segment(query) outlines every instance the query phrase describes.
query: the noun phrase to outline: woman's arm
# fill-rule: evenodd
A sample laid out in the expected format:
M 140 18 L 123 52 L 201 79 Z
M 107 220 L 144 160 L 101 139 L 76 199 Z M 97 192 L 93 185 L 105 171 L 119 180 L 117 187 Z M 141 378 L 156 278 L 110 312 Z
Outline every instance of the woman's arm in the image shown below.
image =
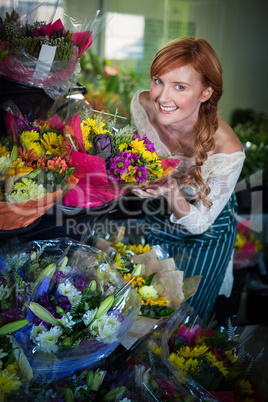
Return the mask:
M 238 152 L 236 156 L 228 155 L 224 161 L 216 166 L 214 171 L 210 176 L 207 182 L 211 190 L 208 199 L 213 205 L 209 208 L 205 207 L 199 199 L 195 200 L 191 205 L 182 195 L 175 180 L 169 179 L 156 188 L 144 190 L 133 190 L 134 193 L 143 198 L 164 196 L 172 211 L 170 218 L 171 222 L 182 226 L 190 232 L 194 234 L 200 234 L 206 231 L 215 220 L 225 206 L 234 190 L 242 169 L 245 157 L 243 152 Z

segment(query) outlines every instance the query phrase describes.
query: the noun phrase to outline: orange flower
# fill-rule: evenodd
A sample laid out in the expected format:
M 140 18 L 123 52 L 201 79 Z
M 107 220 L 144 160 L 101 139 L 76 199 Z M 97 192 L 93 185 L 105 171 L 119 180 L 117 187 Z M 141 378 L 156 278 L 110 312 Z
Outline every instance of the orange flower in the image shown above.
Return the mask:
M 21 147 L 18 147 L 18 157 L 20 157 L 23 162 L 24 162 L 26 166 L 32 166 L 32 163 L 38 159 L 38 157 L 37 153 L 32 150 L 27 151 L 27 150 L 24 146 L 23 150 Z
M 55 157 L 51 160 L 48 160 L 47 165 L 48 168 L 54 170 L 55 170 L 59 169 L 59 173 L 64 173 L 68 168 L 68 167 L 65 160 L 60 157 Z

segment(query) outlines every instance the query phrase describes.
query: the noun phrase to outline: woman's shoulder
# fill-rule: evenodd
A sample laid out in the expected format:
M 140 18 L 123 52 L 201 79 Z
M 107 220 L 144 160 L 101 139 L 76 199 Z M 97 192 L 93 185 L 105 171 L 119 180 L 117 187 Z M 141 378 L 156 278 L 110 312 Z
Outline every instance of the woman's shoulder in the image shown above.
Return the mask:
M 214 136 L 215 142 L 215 146 L 214 153 L 218 153 L 231 154 L 237 152 L 243 152 L 243 146 L 238 137 L 228 123 L 227 123 L 221 118 L 219 118 L 219 126 Z

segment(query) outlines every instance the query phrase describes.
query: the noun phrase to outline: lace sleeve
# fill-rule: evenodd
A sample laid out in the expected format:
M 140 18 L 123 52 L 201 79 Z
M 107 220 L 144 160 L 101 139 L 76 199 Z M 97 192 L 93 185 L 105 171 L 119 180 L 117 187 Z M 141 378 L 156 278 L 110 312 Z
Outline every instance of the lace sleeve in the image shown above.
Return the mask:
M 198 199 L 191 205 L 189 214 L 188 215 L 177 220 L 173 214 L 169 217 L 172 223 L 179 224 L 186 228 L 190 232 L 194 234 L 200 234 L 206 231 L 216 219 L 226 204 L 234 190 L 242 169 L 244 162 L 245 156 L 243 152 L 239 152 L 240 156 L 236 157 L 236 163 L 227 163 L 225 159 L 225 169 L 219 168 L 215 171 L 211 173 L 207 180 L 207 182 L 210 187 L 211 191 L 208 198 L 213 204 L 210 208 L 205 207 L 202 202 Z

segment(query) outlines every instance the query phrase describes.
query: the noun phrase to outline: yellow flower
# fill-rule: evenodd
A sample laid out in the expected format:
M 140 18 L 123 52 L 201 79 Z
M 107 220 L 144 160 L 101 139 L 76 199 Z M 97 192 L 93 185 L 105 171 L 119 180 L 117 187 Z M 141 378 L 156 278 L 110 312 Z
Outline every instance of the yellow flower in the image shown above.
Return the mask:
M 1 145 L 0 143 L 0 154 L 1 156 L 5 156 L 6 157 L 9 153 L 6 149 L 6 147 Z
M 141 298 L 146 301 L 150 298 L 154 299 L 152 300 L 157 300 L 159 296 L 155 288 L 151 285 L 152 286 L 144 286 L 138 289 L 138 292 Z
M 118 148 L 119 152 L 123 152 L 128 150 L 128 144 L 126 143 L 121 143 L 123 144 L 119 144 Z
M 39 142 L 30 142 L 28 148 L 26 146 L 27 151 L 32 150 L 33 150 L 34 153 L 35 151 L 38 157 L 44 156 L 45 150 Z
M 153 351 L 155 354 L 161 356 L 161 347 L 159 347 L 157 343 L 153 341 L 149 340 L 147 344 L 149 350 Z
M 128 173 L 123 173 L 121 177 L 125 182 L 134 183 L 136 183 L 136 179 L 135 179 L 134 175 L 136 171 L 136 167 L 132 166 L 129 166 L 128 169 Z
M 131 273 L 126 273 L 128 274 L 123 275 L 123 279 L 127 282 L 130 282 L 131 278 Z
M 240 391 L 244 394 L 245 394 L 249 395 L 253 393 L 255 391 L 252 388 L 252 387 L 249 381 L 247 380 L 241 379 L 243 380 L 240 380 L 238 384 L 239 384 Z
M 126 246 L 126 248 L 132 251 L 136 254 L 138 255 L 141 254 L 148 252 L 152 249 L 151 248 L 149 244 L 147 244 L 144 246 L 140 244 L 138 245 L 132 245 Z
M 150 162 L 155 160 L 155 163 L 159 162 L 158 161 L 158 157 L 156 153 L 155 152 L 151 153 L 150 151 L 146 150 L 143 153 L 142 151 L 142 156 L 145 160 Z
M 123 268 L 124 266 L 123 262 L 122 261 L 121 255 L 118 253 L 117 253 L 114 258 L 114 266 L 115 264 L 116 268 L 121 268 L 119 267 Z
M 131 141 L 132 152 L 135 153 L 144 153 L 146 151 L 146 147 L 144 146 L 144 142 L 142 139 L 140 142 L 138 138 L 134 139 L 136 140 Z
M 32 148 L 29 148 L 29 144 L 33 142 L 38 142 L 40 139 L 39 132 L 34 130 L 30 130 L 32 131 L 26 131 L 22 132 L 21 137 L 22 146 L 26 148 L 28 150 Z
M 47 154 L 50 154 L 54 156 L 58 156 L 62 153 L 62 149 L 66 147 L 66 141 L 63 135 L 55 133 L 56 132 L 48 132 L 43 135 L 43 139 L 40 140 L 43 145 Z
M 8 393 L 13 391 L 19 388 L 22 384 L 22 383 L 17 375 L 14 374 L 9 372 L 7 369 L 0 371 L 0 389 L 2 393 Z
M 86 152 L 90 151 L 88 150 L 93 147 L 92 141 L 89 138 L 90 133 L 90 129 L 89 126 L 85 126 L 87 125 L 83 126 L 82 127 L 82 132 L 83 140 L 86 151 Z
M 171 353 L 169 359 L 171 363 L 181 370 L 185 371 L 185 360 L 187 360 L 183 357 L 179 356 L 175 353 Z
M 12 364 L 10 364 L 5 368 L 12 374 L 17 374 L 17 372 L 19 368 L 17 361 Z
M 213 353 L 210 352 L 206 354 L 207 361 L 213 366 L 217 367 L 222 374 L 226 377 L 228 376 L 228 371 L 224 365 L 222 361 L 218 361 Z
M 192 357 L 195 358 L 201 355 L 206 353 L 208 349 L 208 347 L 204 345 L 200 345 L 202 346 L 195 346 L 195 347 L 191 349 L 190 347 L 186 346 L 181 347 L 178 352 L 180 355 L 186 358 Z

